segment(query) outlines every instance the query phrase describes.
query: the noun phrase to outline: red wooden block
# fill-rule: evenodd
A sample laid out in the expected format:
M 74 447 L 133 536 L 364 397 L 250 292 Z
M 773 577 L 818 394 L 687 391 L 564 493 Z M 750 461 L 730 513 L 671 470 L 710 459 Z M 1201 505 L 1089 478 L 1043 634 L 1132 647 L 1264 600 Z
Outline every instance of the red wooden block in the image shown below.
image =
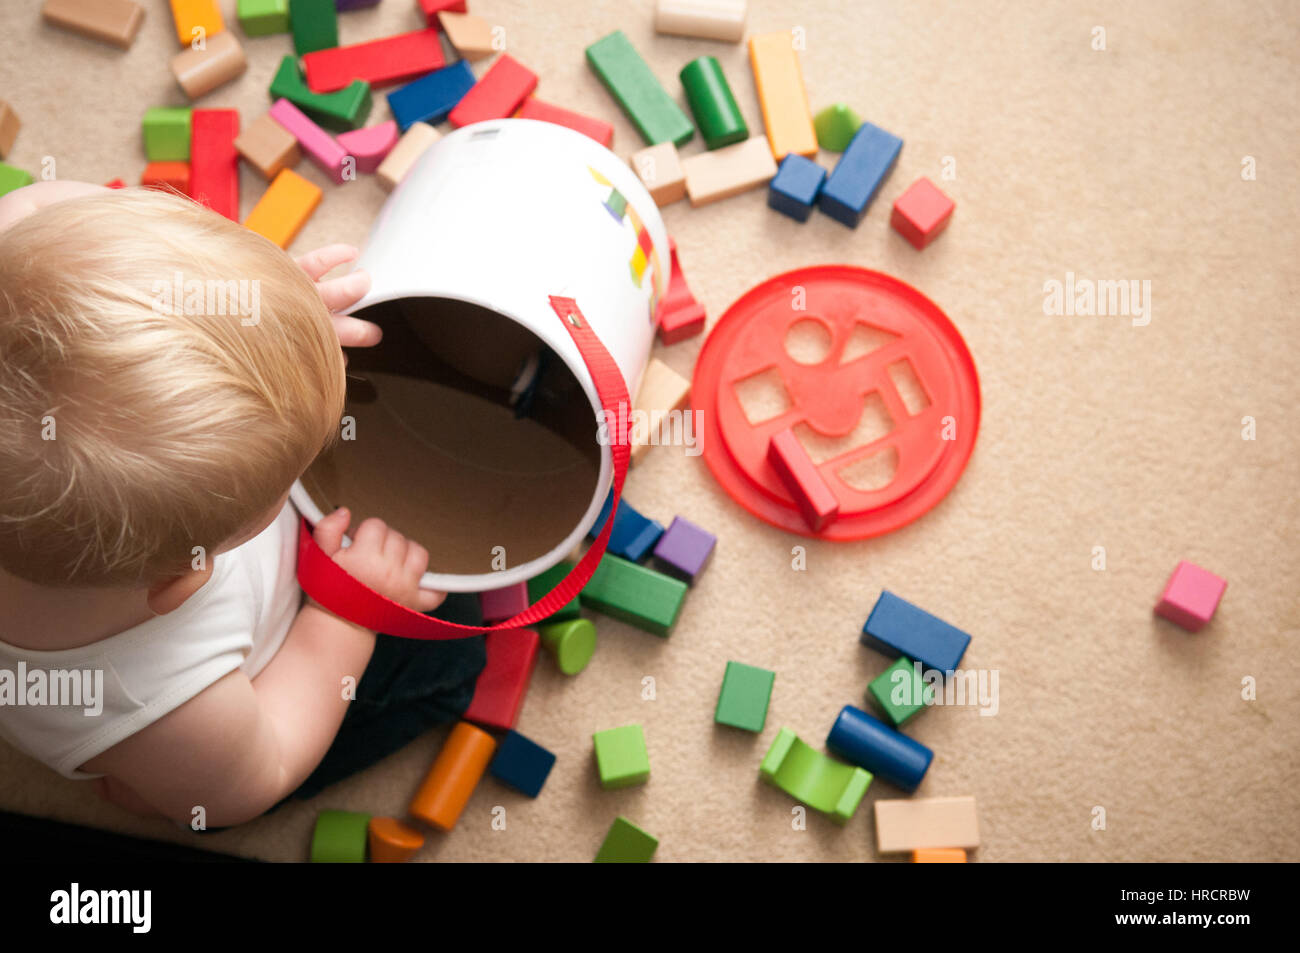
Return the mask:
M 480 593 L 479 598 L 483 618 L 485 622 L 492 623 L 508 619 L 526 610 L 530 606 L 526 581 L 510 586 Z
M 315 92 L 326 93 L 343 89 L 356 79 L 367 81 L 374 87 L 404 82 L 445 66 L 445 58 L 437 29 L 424 29 L 354 45 L 330 48 L 308 53 L 301 58 L 308 85 Z
M 524 699 L 535 663 L 540 642 L 539 632 L 532 629 L 494 631 L 486 635 L 487 662 L 476 683 L 474 696 L 463 718 L 485 726 L 508 730 L 514 728 Z
M 517 114 L 518 118 L 549 122 L 569 128 L 588 136 L 609 149 L 612 145 L 614 130 L 610 123 L 572 111 L 529 97 L 524 102 Z
M 1191 632 L 1197 632 L 1209 622 L 1216 610 L 1227 585 L 1226 580 L 1190 562 L 1180 561 L 1168 581 L 1160 600 L 1154 612 Z
M 504 52 L 499 58 L 460 101 L 450 114 L 449 119 L 452 125 L 458 128 L 477 122 L 510 116 L 535 89 L 538 82 L 537 75 Z
M 446 12 L 467 13 L 467 0 L 418 0 L 418 3 L 429 26 L 434 28 L 441 29 L 438 19 L 438 12 Z
M 126 188 L 126 184 L 121 178 L 116 178 L 105 184 L 106 187 L 112 189 L 119 189 Z
M 238 154 L 233 143 L 239 132 L 239 112 L 233 109 L 193 109 L 191 117 L 190 197 L 228 218 L 239 222 L 239 195 Z
M 924 176 L 915 181 L 894 203 L 890 225 L 919 250 L 924 248 L 947 226 L 956 204 Z
M 140 184 L 146 187 L 167 191 L 172 189 L 188 197 L 190 191 L 190 166 L 188 162 L 180 161 L 156 161 L 148 164 L 142 174 Z
M 673 344 L 703 332 L 706 317 L 705 310 L 692 294 L 680 267 L 676 243 L 670 237 L 671 261 L 669 285 L 659 309 L 658 337 L 665 344 Z
M 810 528 L 817 533 L 838 516 L 839 503 L 790 428 L 772 437 L 768 451 L 768 460 L 798 505 Z

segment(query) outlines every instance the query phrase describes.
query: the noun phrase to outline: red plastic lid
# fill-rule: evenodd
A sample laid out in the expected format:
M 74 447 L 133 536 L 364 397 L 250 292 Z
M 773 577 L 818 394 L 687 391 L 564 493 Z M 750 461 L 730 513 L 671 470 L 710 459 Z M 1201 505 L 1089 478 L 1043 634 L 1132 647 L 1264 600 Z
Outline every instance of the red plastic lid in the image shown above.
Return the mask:
M 784 530 L 831 540 L 854 540 L 884 534 L 915 520 L 937 504 L 957 482 L 974 447 L 980 416 L 979 384 L 974 362 L 960 334 L 943 312 L 919 291 L 883 273 L 846 265 L 823 265 L 780 274 L 749 290 L 724 313 L 704 344 L 694 372 L 692 402 L 704 458 L 726 492 L 751 513 Z M 815 534 L 766 458 L 771 437 L 791 427 L 839 503 L 839 516 Z M 789 353 L 786 337 L 805 344 L 810 330 L 828 345 L 819 353 Z M 784 387 L 786 409 L 758 406 L 741 395 L 759 393 L 769 398 Z

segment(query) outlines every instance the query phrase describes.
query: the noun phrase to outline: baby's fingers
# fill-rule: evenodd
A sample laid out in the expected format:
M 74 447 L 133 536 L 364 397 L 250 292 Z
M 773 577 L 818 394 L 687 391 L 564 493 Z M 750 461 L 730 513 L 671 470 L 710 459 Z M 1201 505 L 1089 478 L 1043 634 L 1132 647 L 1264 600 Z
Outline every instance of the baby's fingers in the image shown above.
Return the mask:
M 369 273 L 364 270 L 357 270 L 343 276 L 320 282 L 317 287 L 323 301 L 331 312 L 342 312 L 360 300 L 370 290 L 371 280 Z
M 417 594 L 416 599 L 416 608 L 422 612 L 429 612 L 437 608 L 442 604 L 446 597 L 446 592 L 424 589 L 420 589 Z
M 313 281 L 317 281 L 335 267 L 357 259 L 359 252 L 355 247 L 340 243 L 317 249 L 295 259 L 296 263 L 304 270 Z
M 382 337 L 382 332 L 379 327 L 371 322 L 348 316 L 333 314 L 331 318 L 342 347 L 369 347 L 378 344 Z

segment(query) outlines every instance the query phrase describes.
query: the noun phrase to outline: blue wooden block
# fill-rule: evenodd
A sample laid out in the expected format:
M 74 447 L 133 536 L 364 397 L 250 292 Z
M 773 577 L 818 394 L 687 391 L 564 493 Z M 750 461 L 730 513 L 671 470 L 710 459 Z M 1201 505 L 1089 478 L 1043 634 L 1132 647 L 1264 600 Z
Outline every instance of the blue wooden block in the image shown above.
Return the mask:
M 826 179 L 817 201 L 821 210 L 849 227 L 856 227 L 861 220 L 869 203 L 896 162 L 903 144 L 902 140 L 868 122 L 864 122 L 847 147 L 834 169 Z
M 441 123 L 475 83 L 476 78 L 467 60 L 461 60 L 451 65 L 428 74 L 388 94 L 387 98 L 393 115 L 402 131 L 407 130 L 414 122 L 424 122 L 434 125 Z
M 910 793 L 920 784 L 933 758 L 933 751 L 852 705 L 845 705 L 828 735 L 826 744 L 829 749 L 851 763 Z
M 642 515 L 623 498 L 614 516 L 614 523 L 606 551 L 634 562 L 641 562 L 653 548 L 665 531 L 663 525 Z M 599 534 L 609 513 L 612 494 L 607 499 L 588 535 L 593 539 Z
M 782 161 L 777 173 L 769 184 L 768 206 L 800 222 L 806 221 L 811 214 L 812 208 L 826 178 L 827 172 L 820 164 L 796 153 L 789 153 Z
M 511 729 L 500 741 L 496 753 L 489 766 L 489 772 L 500 781 L 531 797 L 536 797 L 542 788 L 556 760 L 556 755 Z
M 885 590 L 881 594 L 863 628 L 860 642 L 894 659 L 902 655 L 919 662 L 926 668 L 949 673 L 957 668 L 971 639 L 970 635 Z

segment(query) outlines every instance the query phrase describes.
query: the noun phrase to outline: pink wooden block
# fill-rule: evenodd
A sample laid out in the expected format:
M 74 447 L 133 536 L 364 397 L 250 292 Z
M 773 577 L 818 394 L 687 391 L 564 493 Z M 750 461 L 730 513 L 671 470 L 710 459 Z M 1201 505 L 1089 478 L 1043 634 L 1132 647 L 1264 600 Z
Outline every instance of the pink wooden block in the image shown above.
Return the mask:
M 529 605 L 528 589 L 525 581 L 507 587 L 486 591 L 480 594 L 480 603 L 484 621 L 491 623 L 510 618 L 526 610 Z
M 1159 602 L 1154 612 L 1191 632 L 1197 632 L 1212 618 L 1227 586 L 1226 580 L 1190 562 L 1180 561 L 1169 579 Z
M 356 167 L 360 172 L 373 173 L 383 160 L 397 143 L 400 133 L 395 119 L 377 125 L 340 133 L 337 137 L 338 144 L 356 160 Z
M 344 182 L 344 167 L 348 153 L 337 141 L 286 99 L 281 98 L 270 108 L 269 115 L 297 139 L 303 151 L 336 183 Z

